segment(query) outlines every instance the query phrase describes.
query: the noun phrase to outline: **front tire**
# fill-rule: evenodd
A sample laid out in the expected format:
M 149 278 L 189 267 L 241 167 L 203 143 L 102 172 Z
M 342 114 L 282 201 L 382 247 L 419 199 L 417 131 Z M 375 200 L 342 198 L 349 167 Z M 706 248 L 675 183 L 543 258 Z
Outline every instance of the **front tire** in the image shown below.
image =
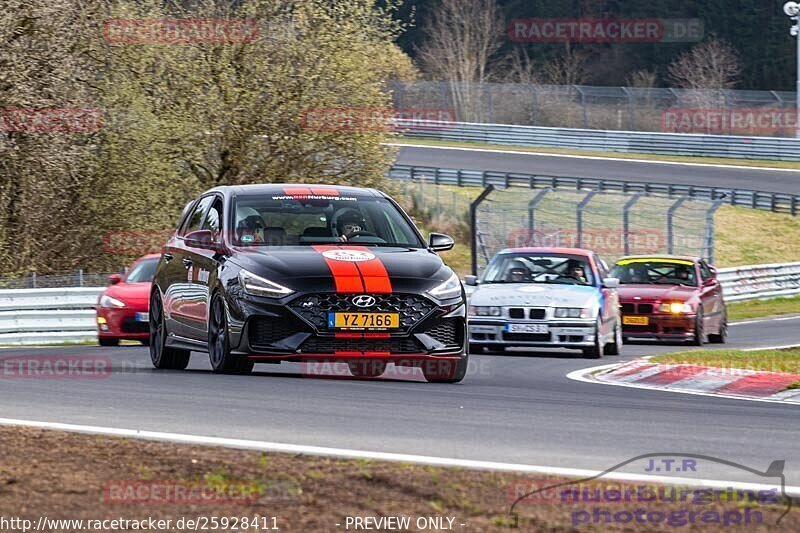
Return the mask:
M 695 331 L 693 339 L 690 342 L 691 345 L 696 346 L 703 346 L 705 338 L 704 329 L 704 318 L 702 308 L 699 308 L 696 315 L 694 331 Z
M 225 307 L 223 297 L 216 292 L 212 298 L 209 316 L 208 333 L 208 353 L 213 372 L 227 374 L 246 374 L 251 372 L 254 366 L 253 361 L 232 355 L 229 342 Z
M 462 358 L 455 362 L 448 360 L 439 361 L 435 360 L 427 360 L 422 363 L 422 372 L 427 382 L 434 383 L 457 383 L 463 380 L 467 372 L 469 360 L 469 355 L 466 355 Z
M 614 341 L 610 343 L 606 346 L 605 353 L 608 355 L 620 355 L 623 342 L 622 331 L 621 326 L 618 321 L 615 326 L 614 335 Z
M 716 344 L 722 344 L 726 343 L 727 339 L 728 329 L 727 317 L 727 313 L 725 312 L 722 319 L 719 330 L 717 334 L 708 334 L 708 342 Z
M 166 346 L 166 339 L 168 334 L 163 309 L 163 305 L 158 291 L 154 291 L 151 297 L 150 305 L 149 320 L 150 337 L 149 342 L 151 359 L 153 366 L 157 369 L 165 369 L 182 370 L 187 367 L 190 359 L 190 351 L 181 349 L 171 348 Z
M 593 359 L 599 359 L 603 357 L 604 353 L 604 345 L 600 337 L 600 320 L 598 319 L 595 330 L 595 337 L 593 346 L 582 349 L 584 358 Z

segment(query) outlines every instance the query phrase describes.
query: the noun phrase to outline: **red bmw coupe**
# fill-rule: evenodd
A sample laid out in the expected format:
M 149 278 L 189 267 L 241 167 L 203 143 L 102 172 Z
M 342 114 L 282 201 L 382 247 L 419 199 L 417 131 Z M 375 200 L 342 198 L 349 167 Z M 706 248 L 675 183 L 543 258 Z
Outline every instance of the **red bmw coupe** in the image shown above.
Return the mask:
M 727 315 L 721 285 L 717 278 L 716 269 L 700 258 L 681 256 L 632 256 L 620 258 L 611 272 L 611 276 L 620 279 L 619 298 L 622 315 L 622 330 L 624 338 L 641 338 L 661 340 L 683 340 L 699 346 L 707 339 L 712 343 L 725 343 L 727 335 Z

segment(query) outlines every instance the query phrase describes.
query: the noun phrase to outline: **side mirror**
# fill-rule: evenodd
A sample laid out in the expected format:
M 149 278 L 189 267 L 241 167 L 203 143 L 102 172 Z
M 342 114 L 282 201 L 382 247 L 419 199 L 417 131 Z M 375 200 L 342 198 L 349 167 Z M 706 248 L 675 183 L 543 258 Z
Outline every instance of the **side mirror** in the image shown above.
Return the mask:
M 606 288 L 611 289 L 615 289 L 619 287 L 620 285 L 620 280 L 617 278 L 607 278 L 603 279 L 603 287 Z
M 119 274 L 114 274 L 108 275 L 108 281 L 110 285 L 114 285 L 120 283 L 122 280 L 122 276 Z
M 713 286 L 717 284 L 718 282 L 716 278 L 714 277 L 710 278 L 709 278 L 703 281 L 703 285 L 706 286 Z
M 446 251 L 450 250 L 454 247 L 455 243 L 454 239 L 448 235 L 437 233 L 431 233 L 429 239 L 429 245 L 430 249 L 436 252 L 442 251 Z
M 464 281 L 465 285 L 472 286 L 476 286 L 479 284 L 478 281 L 478 277 L 473 275 L 469 275 L 464 278 Z
M 220 247 L 218 241 L 215 240 L 213 232 L 210 230 L 196 230 L 185 235 L 184 240 L 187 247 L 197 248 L 218 251 Z

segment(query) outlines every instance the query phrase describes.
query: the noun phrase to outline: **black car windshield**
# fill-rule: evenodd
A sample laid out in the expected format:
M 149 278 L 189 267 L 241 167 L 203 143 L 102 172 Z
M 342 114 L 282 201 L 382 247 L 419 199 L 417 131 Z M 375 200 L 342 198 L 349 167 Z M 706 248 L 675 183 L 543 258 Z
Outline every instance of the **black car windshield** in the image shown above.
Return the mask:
M 287 246 L 344 243 L 373 246 L 389 246 L 413 248 L 424 248 L 425 244 L 400 210 L 390 200 L 380 197 L 351 196 L 347 197 L 307 196 L 276 195 L 248 195 L 235 198 L 233 212 L 233 244 L 239 246 Z
M 623 261 L 613 268 L 610 275 L 619 279 L 621 284 L 635 284 L 676 285 L 697 286 L 694 264 L 689 261 L 674 262 L 664 261 Z
M 587 257 L 577 255 L 561 254 L 502 254 L 495 257 L 488 266 L 482 282 L 487 283 L 540 283 L 586 285 L 594 285 L 594 276 Z
M 128 273 L 124 281 L 128 283 L 147 282 L 152 282 L 154 276 L 159 262 L 159 258 L 152 258 L 138 261 Z

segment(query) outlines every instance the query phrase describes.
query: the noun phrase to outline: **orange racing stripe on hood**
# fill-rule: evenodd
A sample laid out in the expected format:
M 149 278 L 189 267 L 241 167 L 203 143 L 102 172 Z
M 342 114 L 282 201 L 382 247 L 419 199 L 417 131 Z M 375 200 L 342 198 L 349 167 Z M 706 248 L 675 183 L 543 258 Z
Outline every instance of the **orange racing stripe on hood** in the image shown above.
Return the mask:
M 342 261 L 328 258 L 323 256 L 333 276 L 337 293 L 360 293 L 364 292 L 364 286 L 360 272 L 354 262 Z M 312 248 L 322 255 L 326 251 L 340 250 L 341 248 L 337 246 L 316 245 Z

